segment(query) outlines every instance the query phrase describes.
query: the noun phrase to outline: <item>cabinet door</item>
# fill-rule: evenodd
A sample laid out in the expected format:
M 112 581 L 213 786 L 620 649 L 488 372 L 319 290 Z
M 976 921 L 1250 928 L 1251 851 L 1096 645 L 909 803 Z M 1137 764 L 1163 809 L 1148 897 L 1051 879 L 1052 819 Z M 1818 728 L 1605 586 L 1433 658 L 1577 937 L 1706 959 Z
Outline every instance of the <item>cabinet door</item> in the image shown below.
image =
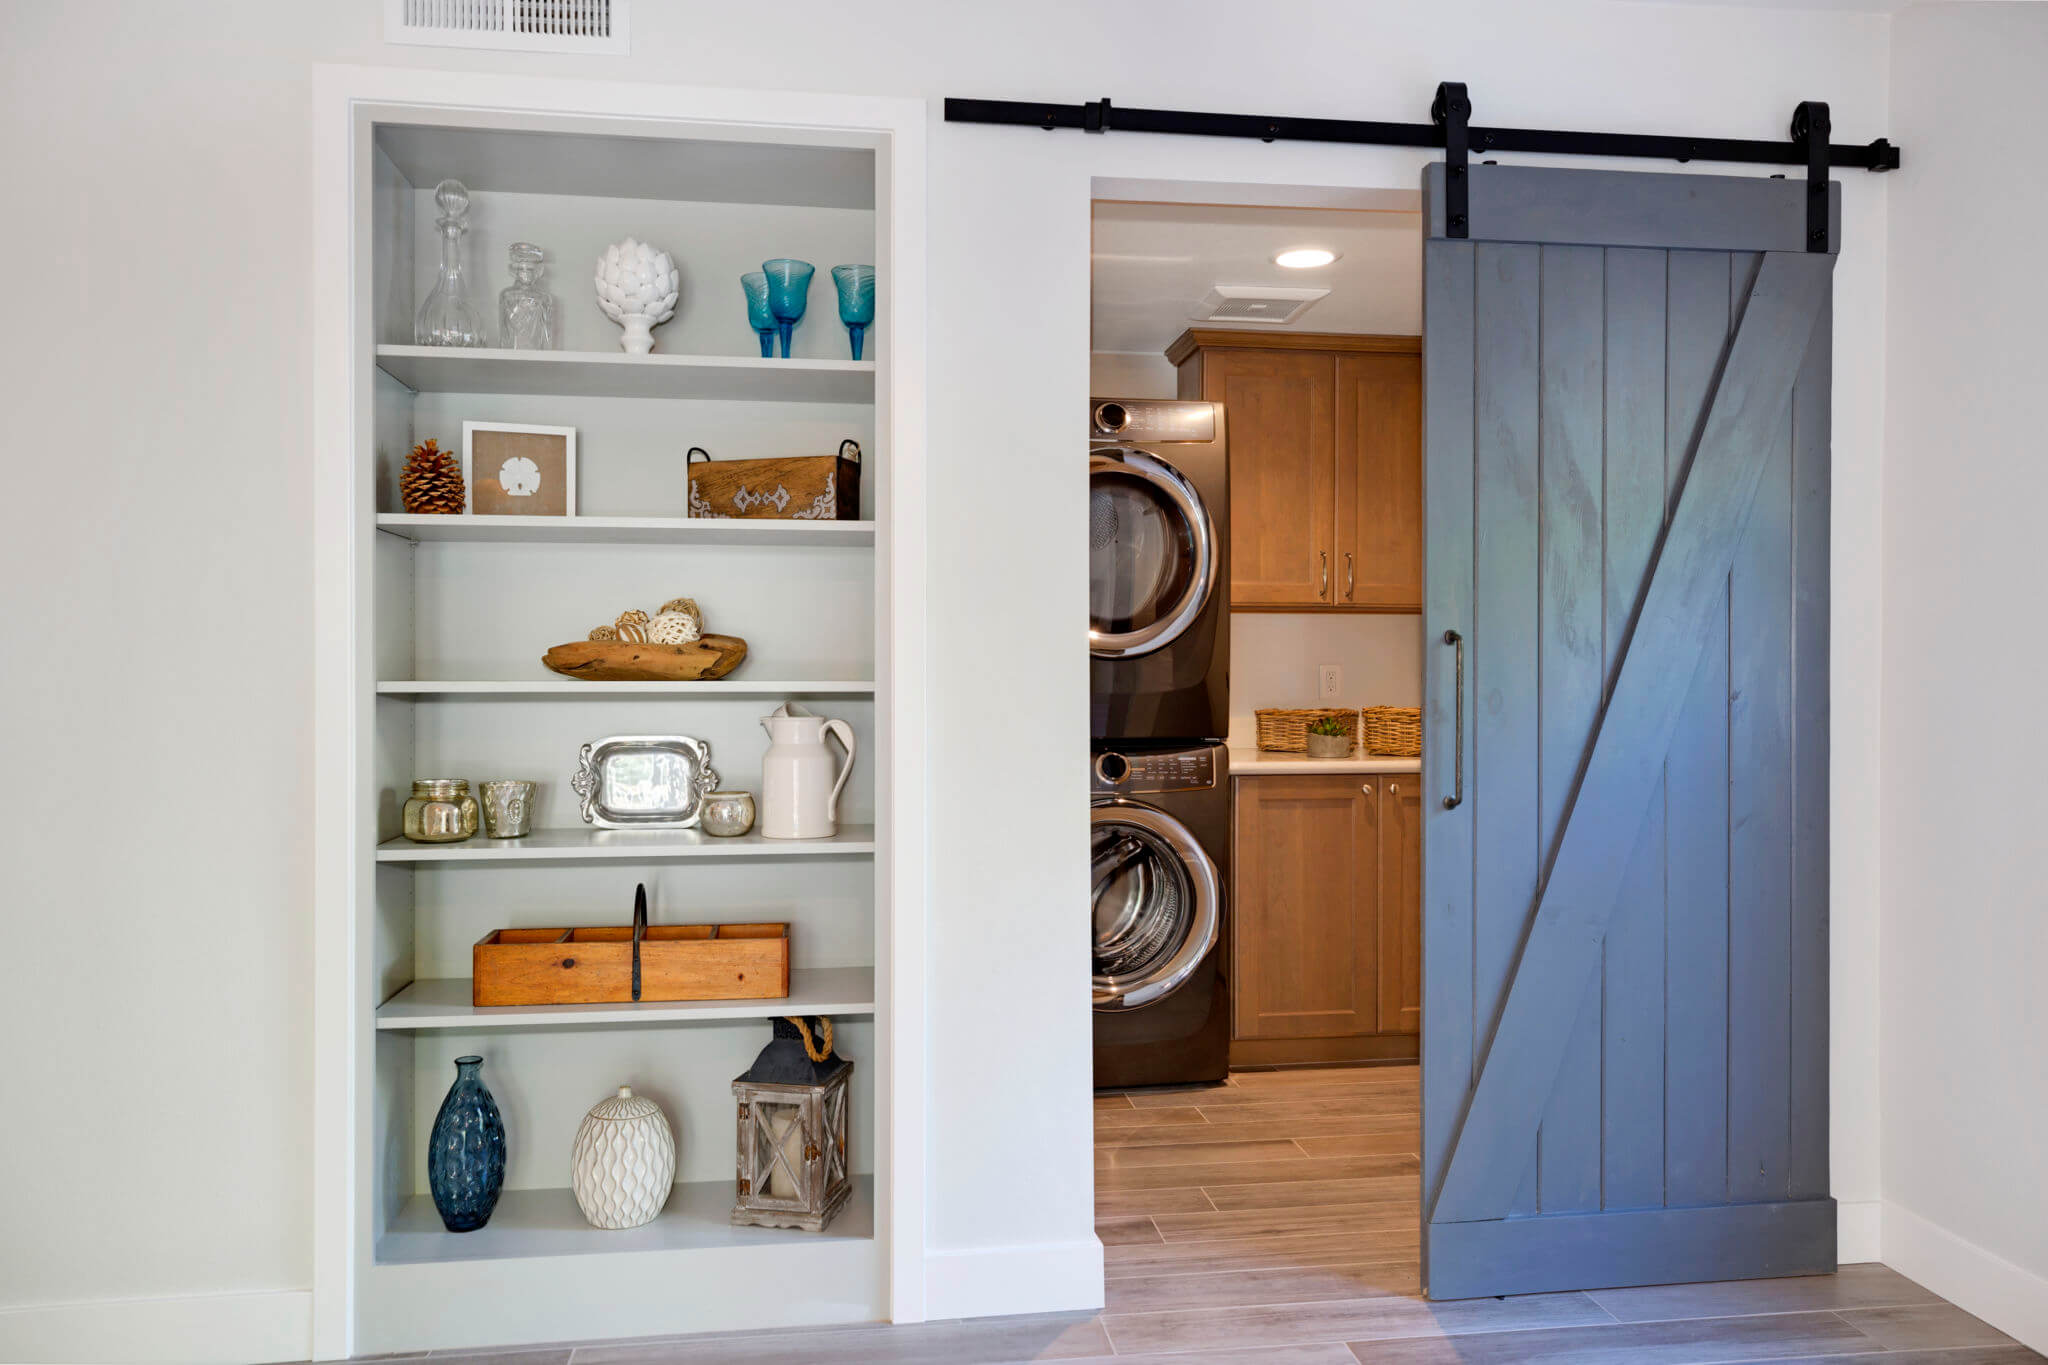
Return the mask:
M 1247 606 L 1319 606 L 1332 602 L 1336 586 L 1335 515 L 1335 361 L 1327 352 L 1216 350 L 1203 355 L 1203 398 L 1225 404 L 1230 466 L 1231 602 Z
M 1390 611 L 1420 611 L 1422 579 L 1422 512 L 1419 354 L 1346 354 L 1336 358 L 1336 585 L 1330 597 L 1336 605 Z
M 1234 1034 L 1241 1039 L 1336 1037 L 1377 1031 L 1377 824 L 1376 779 L 1332 775 L 1243 779 L 1237 785 L 1234 929 Z
M 1379 779 L 1378 1028 L 1383 1033 L 1419 1034 L 1421 1006 L 1420 915 L 1421 893 L 1421 785 L 1419 773 Z

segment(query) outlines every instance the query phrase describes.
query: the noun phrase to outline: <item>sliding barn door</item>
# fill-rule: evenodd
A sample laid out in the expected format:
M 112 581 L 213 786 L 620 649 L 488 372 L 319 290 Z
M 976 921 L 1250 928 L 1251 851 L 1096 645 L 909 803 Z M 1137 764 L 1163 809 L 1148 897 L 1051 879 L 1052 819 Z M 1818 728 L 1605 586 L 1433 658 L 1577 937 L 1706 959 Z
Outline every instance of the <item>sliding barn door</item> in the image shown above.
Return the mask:
M 1447 235 L 1443 165 L 1429 172 L 1425 351 L 1427 550 L 1423 1076 L 1424 1280 L 1432 1299 L 1833 1271 L 1836 1211 L 1828 1193 L 1828 644 L 1830 253 L 1809 253 L 1804 181 L 1471 166 L 1467 239 Z

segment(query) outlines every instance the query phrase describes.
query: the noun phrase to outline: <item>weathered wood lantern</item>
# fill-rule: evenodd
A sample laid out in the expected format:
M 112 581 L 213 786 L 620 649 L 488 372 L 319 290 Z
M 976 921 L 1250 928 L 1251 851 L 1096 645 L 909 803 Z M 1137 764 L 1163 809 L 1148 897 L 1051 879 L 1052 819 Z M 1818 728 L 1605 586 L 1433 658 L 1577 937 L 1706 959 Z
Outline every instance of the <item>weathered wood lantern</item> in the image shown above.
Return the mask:
M 818 1019 L 815 1040 L 810 1020 L 776 1019 L 775 1036 L 747 1073 L 732 1083 L 737 1106 L 737 1197 L 731 1216 L 732 1224 L 823 1231 L 851 1194 L 847 1141 L 851 1062 L 833 1055 L 832 1022 Z

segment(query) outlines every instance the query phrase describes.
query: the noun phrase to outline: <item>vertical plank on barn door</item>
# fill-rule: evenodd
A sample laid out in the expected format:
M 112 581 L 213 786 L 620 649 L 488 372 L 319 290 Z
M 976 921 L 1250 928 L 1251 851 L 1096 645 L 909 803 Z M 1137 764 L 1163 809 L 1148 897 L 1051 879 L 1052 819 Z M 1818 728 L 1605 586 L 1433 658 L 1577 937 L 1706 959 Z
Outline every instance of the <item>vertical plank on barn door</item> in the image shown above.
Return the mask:
M 1428 608 L 1424 926 L 1424 1281 L 1435 1298 L 1830 1270 L 1835 1211 L 1826 1194 L 1826 889 L 1827 255 L 1806 253 L 1805 186 L 1753 177 L 1671 176 L 1471 167 L 1470 243 L 1448 240 L 1443 167 L 1429 172 L 1425 358 Z M 1468 686 L 1456 693 L 1446 627 L 1464 636 Z M 1454 789 L 1459 707 L 1464 717 L 1464 801 L 1442 802 Z
M 1810 346 L 1793 397 L 1793 489 L 1794 769 L 1793 890 L 1790 956 L 1791 972 L 1790 1196 L 1797 1198 L 1823 1197 L 1829 1189 L 1829 1024 L 1828 977 L 1830 598 L 1827 590 L 1831 541 L 1831 346 Z M 1832 302 L 1823 308 L 1817 329 L 1831 336 Z
M 1610 249 L 1605 253 L 1604 464 L 1605 579 L 1603 701 L 1611 688 L 1664 522 L 1667 496 L 1665 433 L 1666 253 L 1650 250 Z M 1664 786 L 1658 783 L 1624 880 L 1621 901 L 1605 947 L 1601 988 L 1602 1208 L 1642 1208 L 1662 1205 L 1664 1186 L 1665 947 Z
M 1472 786 L 1486 795 L 1471 808 L 1475 841 L 1487 854 L 1474 865 L 1472 1001 L 1475 1067 L 1495 1029 L 1543 859 L 1540 795 L 1540 672 L 1539 417 L 1541 249 L 1533 246 L 1487 245 L 1476 248 L 1475 311 L 1485 325 L 1475 338 L 1474 523 L 1485 530 L 1473 543 L 1474 595 L 1469 659 L 1475 704 L 1470 716 Z M 1532 1140 L 1513 1214 L 1537 1212 L 1536 1140 Z
M 1429 458 L 1425 465 L 1426 610 L 1431 621 L 1472 620 L 1474 603 L 1475 365 L 1475 248 L 1467 242 L 1428 241 L 1424 249 L 1425 333 L 1422 377 Z M 1474 868 L 1471 824 L 1429 818 L 1443 798 L 1439 790 L 1426 787 L 1423 800 L 1423 1029 L 1436 1063 L 1423 1069 L 1422 1085 L 1433 1097 L 1423 1105 L 1421 1164 L 1428 1173 L 1443 1170 L 1454 1138 L 1458 1103 L 1475 1079 L 1474 1004 L 1470 986 L 1474 968 Z M 1456 717 L 1477 714 L 1472 674 L 1459 677 L 1453 655 L 1438 636 L 1425 648 L 1425 766 L 1440 786 L 1469 778 L 1470 756 L 1456 744 Z
M 1541 250 L 1539 467 L 1538 492 L 1540 556 L 1539 648 L 1536 693 L 1539 699 L 1538 842 L 1546 869 L 1558 842 L 1601 708 L 1604 683 L 1604 253 L 1599 247 L 1543 246 Z M 1597 969 L 1585 985 L 1576 1024 L 1538 1133 L 1538 1205 L 1547 1214 L 1600 1208 L 1600 1054 L 1602 993 Z M 1526 915 L 1526 898 L 1514 910 Z
M 1791 709 L 1791 414 L 1789 408 L 1771 440 L 1767 465 L 1751 506 L 1745 548 L 1735 558 L 1729 581 L 1729 812 L 1728 1197 L 1732 1202 L 1784 1198 L 1789 1187 L 1790 971 L 1792 784 Z M 1734 259 L 1734 286 L 1746 294 L 1762 261 L 1745 254 Z
M 1666 975 L 1665 1204 L 1676 1207 L 1718 1204 L 1726 1199 L 1727 1103 L 1727 744 L 1726 723 L 1728 624 L 1725 608 L 1709 622 L 1704 648 L 1666 764 L 1665 801 L 1667 958 L 1688 969 Z M 1669 475 L 1669 506 L 1674 508 L 1732 328 L 1730 312 L 1730 257 L 1724 253 L 1684 251 L 1668 254 L 1665 460 Z

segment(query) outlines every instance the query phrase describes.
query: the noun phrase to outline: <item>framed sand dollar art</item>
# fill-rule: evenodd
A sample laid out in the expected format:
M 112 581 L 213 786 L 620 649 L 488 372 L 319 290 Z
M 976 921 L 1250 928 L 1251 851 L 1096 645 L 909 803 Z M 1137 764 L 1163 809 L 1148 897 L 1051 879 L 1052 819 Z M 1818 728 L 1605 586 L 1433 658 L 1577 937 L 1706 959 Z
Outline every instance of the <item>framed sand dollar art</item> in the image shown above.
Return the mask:
M 463 470 L 468 512 L 475 515 L 574 516 L 576 509 L 576 428 L 478 422 L 464 422 Z

